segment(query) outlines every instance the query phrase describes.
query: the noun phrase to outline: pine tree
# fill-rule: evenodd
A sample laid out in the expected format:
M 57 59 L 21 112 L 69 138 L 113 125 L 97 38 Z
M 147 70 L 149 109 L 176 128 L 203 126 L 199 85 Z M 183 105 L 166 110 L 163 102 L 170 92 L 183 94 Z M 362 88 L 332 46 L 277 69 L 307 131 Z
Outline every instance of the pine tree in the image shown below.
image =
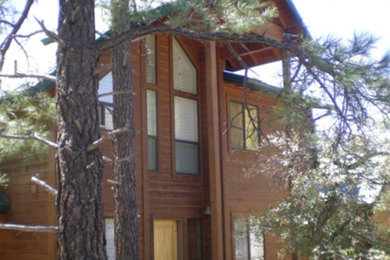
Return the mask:
M 291 80 L 285 80 L 286 88 L 281 94 L 285 106 L 279 107 L 277 111 L 288 142 L 275 144 L 284 146 L 286 152 L 274 158 L 288 162 L 267 172 L 278 174 L 279 168 L 292 184 L 291 195 L 276 208 L 266 212 L 273 218 L 263 219 L 263 226 L 272 228 L 275 233 L 290 238 L 287 249 L 320 258 L 343 257 L 366 257 L 388 253 L 381 240 L 383 234 L 373 229 L 371 212 L 376 204 L 387 203 L 386 189 L 382 189 L 374 205 L 363 205 L 348 197 L 355 186 L 368 181 L 384 186 L 388 183 L 386 177 L 388 149 L 377 145 L 369 134 L 376 125 L 372 124 L 374 116 L 381 115 L 386 123 L 389 107 L 389 59 L 386 55 L 381 61 L 371 61 L 368 54 L 373 42 L 369 37 L 356 37 L 350 46 L 345 46 L 334 40 L 328 40 L 318 44 L 312 41 L 302 41 L 299 37 L 281 42 L 262 35 L 245 34 L 254 26 L 263 25 L 276 14 L 274 7 L 265 6 L 262 2 L 229 0 L 210 1 L 190 0 L 165 5 L 161 8 L 150 12 L 147 1 L 144 9 L 137 7 L 131 15 L 138 23 L 129 29 L 128 18 L 121 22 L 115 20 L 111 39 L 95 43 L 94 1 L 60 1 L 60 14 L 58 35 L 42 27 L 49 37 L 58 44 L 57 93 L 57 118 L 58 144 L 53 145 L 57 150 L 58 190 L 57 204 L 58 234 L 58 253 L 60 259 L 106 259 L 101 198 L 102 174 L 102 158 L 98 146 L 100 142 L 97 114 L 97 87 L 96 64 L 99 56 L 105 51 L 113 49 L 113 67 L 115 91 L 128 93 L 114 96 L 115 102 L 127 110 L 123 116 L 115 115 L 116 131 L 122 134 L 113 134 L 115 143 L 127 136 L 131 146 L 131 137 L 134 133 L 131 120 L 131 103 L 125 103 L 124 99 L 131 100 L 131 65 L 130 40 L 152 33 L 163 33 L 177 35 L 205 41 L 215 40 L 224 42 L 228 45 L 232 42 L 254 42 L 281 49 L 287 53 L 291 63 Z M 130 214 L 133 218 L 117 230 L 117 257 L 130 254 L 137 259 L 136 233 L 128 239 L 121 230 L 136 229 L 136 210 L 133 203 L 129 213 L 122 213 L 123 200 L 118 194 L 117 223 L 121 223 L 120 218 L 123 214 Z M 318 108 L 324 111 L 319 117 L 331 116 L 332 128 L 323 134 L 325 141 L 318 145 L 311 134 L 312 123 L 308 123 L 308 110 Z M 130 183 L 123 183 L 126 189 L 135 187 L 133 154 L 132 147 L 125 152 L 118 144 L 116 154 L 124 161 L 115 163 L 118 173 L 126 168 L 130 169 Z M 160 17 L 163 12 L 169 18 L 166 24 L 153 24 L 153 18 Z M 249 173 L 264 173 L 264 165 L 248 168 Z M 122 239 L 134 241 L 129 252 L 125 252 Z M 125 90 L 119 81 L 123 78 L 128 84 Z M 272 144 L 272 136 L 263 136 L 265 141 Z M 356 239 L 349 239 L 344 234 L 350 235 L 357 232 Z M 335 170 L 338 174 L 332 175 L 328 170 Z M 116 176 L 121 183 L 122 174 Z M 120 8 L 124 12 L 129 13 L 127 8 Z M 301 149 L 297 152 L 303 144 L 308 150 Z M 320 160 L 326 160 L 325 168 Z M 379 162 L 384 167 L 375 167 Z M 117 192 L 121 189 L 118 182 Z
M 115 180 L 114 189 L 115 208 L 114 212 L 115 228 L 115 249 L 116 259 L 138 259 L 139 255 L 138 248 L 138 234 L 136 196 L 135 150 L 134 122 L 133 121 L 133 98 L 132 75 L 131 52 L 131 41 L 129 41 L 113 47 L 111 60 L 112 64 L 113 85 L 114 99 L 114 129 L 126 128 L 127 131 L 114 137 L 113 139 L 114 155 L 115 159 L 114 164 L 114 176 Z M 130 29 L 130 9 L 128 0 L 117 0 L 111 2 L 111 10 L 112 22 L 111 20 L 112 33 L 114 37 L 125 31 Z

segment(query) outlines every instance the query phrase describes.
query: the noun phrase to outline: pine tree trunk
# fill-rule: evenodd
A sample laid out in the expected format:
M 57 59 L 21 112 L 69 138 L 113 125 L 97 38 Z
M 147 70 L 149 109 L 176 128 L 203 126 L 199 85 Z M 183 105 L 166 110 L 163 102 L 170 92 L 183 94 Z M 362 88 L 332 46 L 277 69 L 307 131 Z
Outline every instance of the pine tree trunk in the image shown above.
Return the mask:
M 93 75 L 97 58 L 91 47 L 95 40 L 94 15 L 94 0 L 66 0 L 60 2 L 59 36 L 66 46 L 59 46 L 57 61 L 58 65 L 57 72 L 57 80 L 58 142 L 60 146 L 57 155 L 58 188 L 57 205 L 57 217 L 59 228 L 57 239 L 59 259 L 106 259 L 104 229 L 104 222 L 101 196 L 103 172 L 101 156 L 99 148 L 87 153 L 86 149 L 91 143 L 99 138 L 99 133 L 97 113 L 97 96 L 98 80 Z
M 121 95 L 114 95 L 114 128 L 128 127 L 129 131 L 116 136 L 113 140 L 115 157 L 114 170 L 114 174 L 116 183 L 114 192 L 115 204 L 115 237 L 116 259 L 138 259 L 138 239 L 137 218 L 136 195 L 135 157 L 134 140 L 133 109 L 133 101 L 132 94 Z M 130 53 L 131 43 L 125 43 L 113 49 L 112 55 L 114 92 L 124 91 L 132 93 Z
M 136 195 L 135 153 L 134 142 L 133 105 L 132 70 L 131 57 L 131 42 L 127 42 L 113 48 L 112 53 L 112 62 L 113 88 L 114 92 L 123 93 L 127 94 L 114 95 L 114 129 L 126 127 L 130 130 L 116 136 L 113 139 L 114 152 L 115 156 L 114 169 L 114 174 L 116 183 L 114 191 L 115 207 L 115 211 L 114 215 L 115 221 L 115 239 L 116 259 L 124 259 L 135 260 L 139 258 L 138 249 L 138 231 L 137 218 Z M 129 25 L 130 13 L 127 0 L 119 0 L 114 2 L 112 17 L 113 36 L 125 30 L 130 29 Z

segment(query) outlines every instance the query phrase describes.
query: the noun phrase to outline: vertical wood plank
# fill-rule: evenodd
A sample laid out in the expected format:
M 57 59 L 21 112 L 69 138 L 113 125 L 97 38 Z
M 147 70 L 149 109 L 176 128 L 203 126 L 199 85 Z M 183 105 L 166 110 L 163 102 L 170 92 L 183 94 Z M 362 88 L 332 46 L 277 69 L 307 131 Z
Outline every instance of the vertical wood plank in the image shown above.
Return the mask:
M 220 150 L 220 140 L 218 98 L 217 61 L 216 44 L 214 41 L 206 44 L 206 79 L 208 119 L 209 153 L 209 164 L 210 186 L 210 196 L 211 218 L 212 259 L 223 259 L 223 229 L 222 206 L 221 174 L 220 161 L 221 161 Z

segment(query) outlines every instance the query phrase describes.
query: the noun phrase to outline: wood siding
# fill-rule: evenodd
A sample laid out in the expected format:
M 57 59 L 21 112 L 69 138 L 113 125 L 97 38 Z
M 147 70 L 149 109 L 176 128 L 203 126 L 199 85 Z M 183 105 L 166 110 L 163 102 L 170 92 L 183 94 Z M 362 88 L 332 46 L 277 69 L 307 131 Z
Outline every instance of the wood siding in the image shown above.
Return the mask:
M 276 203 L 284 197 L 288 195 L 288 185 L 278 178 L 274 178 L 258 175 L 249 177 L 245 175 L 244 170 L 256 162 L 259 155 L 255 152 L 242 150 L 237 150 L 230 147 L 229 142 L 229 104 L 230 100 L 243 101 L 243 86 L 224 82 L 219 90 L 220 102 L 220 114 L 222 166 L 223 178 L 222 176 L 223 198 L 224 232 L 225 246 L 225 259 L 234 259 L 234 244 L 233 235 L 234 217 L 239 216 L 243 216 L 258 213 L 264 210 L 271 205 Z M 248 89 L 248 103 L 259 107 L 259 112 L 262 130 L 268 133 L 276 127 L 270 115 L 272 107 L 275 101 L 273 97 L 252 89 Z M 282 246 L 281 242 L 276 238 L 266 233 L 265 238 L 265 259 L 277 259 L 277 252 Z M 223 67 L 223 60 L 218 64 Z M 223 82 L 222 77 L 219 82 Z
M 0 165 L 1 171 L 6 172 L 10 180 L 8 187 L 4 191 L 5 197 L 9 200 L 11 207 L 10 212 L 4 216 L 2 222 L 7 223 L 15 223 L 29 225 L 55 225 L 55 206 L 54 196 L 36 185 L 31 183 L 31 178 L 35 173 L 39 173 L 40 178 L 44 180 L 49 184 L 55 187 L 55 173 L 53 152 L 50 152 L 47 159 L 29 163 L 22 160 L 12 160 Z M 6 230 L 0 230 L 0 259 L 14 260 L 29 259 L 55 259 L 56 253 L 56 243 L 54 233 L 25 232 Z

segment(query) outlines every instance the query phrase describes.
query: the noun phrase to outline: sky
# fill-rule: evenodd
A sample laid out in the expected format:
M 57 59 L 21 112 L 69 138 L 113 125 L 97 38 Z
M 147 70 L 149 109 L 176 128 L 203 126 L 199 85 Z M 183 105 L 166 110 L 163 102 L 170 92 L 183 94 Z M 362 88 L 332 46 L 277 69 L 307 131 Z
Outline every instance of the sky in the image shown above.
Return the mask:
M 313 39 L 324 38 L 330 36 L 347 41 L 351 39 L 355 33 L 369 33 L 378 39 L 376 46 L 372 53 L 373 57 L 378 58 L 390 50 L 390 17 L 389 13 L 390 7 L 390 0 L 297 0 L 292 0 L 302 19 Z M 260 77 L 260 79 L 270 84 L 279 85 L 281 80 L 277 76 L 280 72 L 280 64 L 271 64 L 265 69 L 255 69 L 255 73 L 249 73 L 253 77 Z
M 292 0 L 302 18 L 310 33 L 314 39 L 326 37 L 330 35 L 345 40 L 351 39 L 354 33 L 359 33 L 368 32 L 378 38 L 377 48 L 373 53 L 374 57 L 378 57 L 388 51 L 390 51 L 390 17 L 389 13 L 390 7 L 390 0 Z M 7 62 L 4 73 L 13 73 L 15 66 L 15 61 L 17 61 L 17 68 L 18 72 L 26 72 L 45 73 L 54 68 L 55 62 L 55 43 L 48 46 L 43 46 L 40 40 L 46 37 L 42 34 L 34 37 L 29 44 L 28 52 L 30 56 L 28 65 L 23 53 L 19 48 L 14 48 L 7 54 Z M 58 19 L 58 1 L 54 0 L 38 0 L 36 4 L 33 6 L 32 13 L 23 29 L 24 32 L 29 32 L 40 29 L 34 17 L 44 21 L 45 25 L 52 30 L 56 30 Z M 276 76 L 279 72 L 280 65 L 271 65 L 269 69 L 264 72 L 257 69 L 255 73 L 249 74 L 253 77 L 258 77 L 262 80 L 268 83 L 278 85 L 278 80 Z M 21 80 L 5 80 L 4 85 L 4 89 L 13 89 L 21 84 Z M 106 22 L 101 19 L 102 15 L 99 12 L 96 16 L 99 30 L 104 31 Z M 20 8 L 25 2 L 25 0 L 13 0 L 13 3 Z

